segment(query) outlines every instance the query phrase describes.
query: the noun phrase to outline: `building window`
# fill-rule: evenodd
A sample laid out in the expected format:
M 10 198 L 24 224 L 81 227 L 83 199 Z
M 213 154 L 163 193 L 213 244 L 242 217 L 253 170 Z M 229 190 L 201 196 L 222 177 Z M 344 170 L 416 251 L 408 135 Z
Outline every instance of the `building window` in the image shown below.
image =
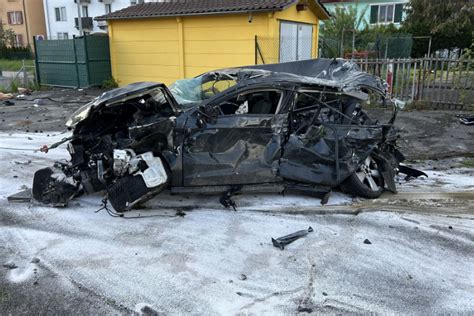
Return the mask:
M 108 14 L 112 12 L 112 4 L 105 4 L 105 13 Z
M 401 23 L 402 21 L 403 10 L 403 6 L 402 2 L 397 4 L 371 5 L 370 19 L 370 23 L 373 24 Z
M 144 3 L 144 0 L 132 0 L 130 1 L 131 5 L 142 4 Z
M 23 24 L 23 15 L 21 11 L 15 11 L 11 12 L 8 12 L 7 17 L 8 15 L 8 23 L 11 25 L 16 25 Z
M 82 6 L 82 17 L 89 17 L 88 6 Z
M 69 38 L 69 36 L 67 32 L 58 32 L 57 35 L 58 40 L 70 39 Z
M 23 35 L 21 34 L 16 34 L 15 37 L 15 46 L 18 47 L 22 47 L 24 46 L 23 39 Z
M 55 13 L 56 21 L 65 21 L 67 20 L 66 13 L 66 7 L 59 7 L 55 8 Z

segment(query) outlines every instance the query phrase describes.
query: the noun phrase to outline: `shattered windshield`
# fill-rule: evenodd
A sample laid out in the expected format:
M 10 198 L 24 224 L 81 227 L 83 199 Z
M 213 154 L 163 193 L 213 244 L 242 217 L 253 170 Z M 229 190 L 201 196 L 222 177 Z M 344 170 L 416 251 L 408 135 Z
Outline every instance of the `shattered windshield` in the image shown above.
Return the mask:
M 235 78 L 225 73 L 212 72 L 190 79 L 185 79 L 176 81 L 170 86 L 170 90 L 173 96 L 182 109 L 184 110 L 214 96 L 215 95 L 228 89 L 236 84 Z

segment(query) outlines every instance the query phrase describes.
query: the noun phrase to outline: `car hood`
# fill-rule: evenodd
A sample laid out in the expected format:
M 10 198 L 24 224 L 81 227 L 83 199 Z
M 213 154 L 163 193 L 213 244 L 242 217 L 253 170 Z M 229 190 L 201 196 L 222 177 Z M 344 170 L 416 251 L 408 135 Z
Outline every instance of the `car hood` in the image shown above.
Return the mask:
M 105 92 L 90 102 L 81 107 L 70 116 L 66 123 L 66 127 L 73 128 L 80 122 L 87 118 L 92 110 L 101 106 L 105 106 L 119 102 L 125 101 L 126 99 L 138 97 L 146 94 L 152 90 L 161 87 L 167 90 L 166 86 L 162 83 L 150 82 L 136 82 L 123 87 L 118 88 Z M 175 108 L 174 100 L 168 92 L 168 94 L 173 103 L 171 107 Z
M 131 96 L 138 96 L 141 94 L 145 94 L 149 91 L 154 89 L 158 87 L 164 87 L 165 85 L 161 83 L 153 82 L 136 82 L 138 83 L 133 83 L 123 87 L 118 88 L 105 92 L 96 99 L 94 101 L 95 105 L 99 105 L 107 103 L 112 103 Z

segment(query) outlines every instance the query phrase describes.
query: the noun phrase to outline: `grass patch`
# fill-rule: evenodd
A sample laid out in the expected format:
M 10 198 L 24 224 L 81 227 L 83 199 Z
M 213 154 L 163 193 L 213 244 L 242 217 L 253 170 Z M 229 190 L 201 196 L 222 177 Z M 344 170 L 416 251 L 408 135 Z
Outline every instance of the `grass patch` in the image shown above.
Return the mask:
M 473 168 L 474 168 L 474 159 L 466 159 L 461 162 L 462 167 Z
M 22 60 L 14 60 L 4 59 L 0 59 L 0 69 L 1 69 L 5 71 L 19 71 L 22 67 Z M 30 60 L 25 60 L 25 65 L 28 66 L 34 66 L 34 60 L 32 59 L 28 59 Z

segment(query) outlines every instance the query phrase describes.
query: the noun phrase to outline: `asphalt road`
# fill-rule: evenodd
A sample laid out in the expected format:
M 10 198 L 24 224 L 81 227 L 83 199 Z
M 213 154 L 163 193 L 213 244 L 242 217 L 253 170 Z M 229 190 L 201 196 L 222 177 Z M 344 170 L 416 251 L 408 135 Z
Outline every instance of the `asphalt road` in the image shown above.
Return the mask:
M 155 315 L 160 314 L 227 314 L 357 313 L 474 314 L 474 188 L 472 168 L 448 168 L 460 161 L 428 162 L 422 166 L 431 177 L 406 183 L 400 178 L 400 195 L 385 194 L 381 199 L 373 201 L 354 199 L 337 192 L 332 195 L 327 206 L 321 206 L 319 200 L 302 196 L 256 195 L 238 196 L 238 212 L 221 208 L 217 196 L 171 196 L 165 193 L 150 201 L 145 208 L 128 213 L 125 218 L 113 218 L 103 211 L 96 213 L 101 204 L 101 195 L 85 196 L 73 201 L 67 208 L 60 209 L 27 203 L 8 203 L 6 197 L 29 185 L 34 171 L 58 159 L 67 157 L 64 147 L 46 154 L 33 151 L 46 141 L 55 140 L 63 136 L 25 133 L 15 134 L 1 133 L 0 154 L 0 314 L 91 314 L 110 313 Z M 310 227 L 314 229 L 312 233 L 281 250 L 272 246 L 271 239 Z M 184 211 L 185 216 L 178 216 L 177 211 Z

